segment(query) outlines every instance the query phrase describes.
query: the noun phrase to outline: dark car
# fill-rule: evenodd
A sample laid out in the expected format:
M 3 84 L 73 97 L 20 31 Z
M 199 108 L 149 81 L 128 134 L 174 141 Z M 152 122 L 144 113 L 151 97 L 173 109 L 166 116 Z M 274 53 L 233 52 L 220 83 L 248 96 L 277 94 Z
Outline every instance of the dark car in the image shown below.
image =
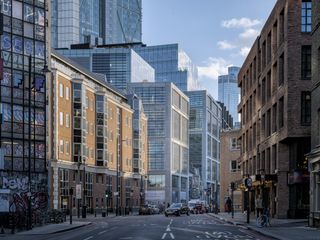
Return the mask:
M 182 214 L 190 215 L 189 214 L 189 208 L 186 204 L 178 203 L 172 203 L 170 207 L 165 210 L 165 216 L 168 217 L 169 215 L 173 215 L 180 216 Z

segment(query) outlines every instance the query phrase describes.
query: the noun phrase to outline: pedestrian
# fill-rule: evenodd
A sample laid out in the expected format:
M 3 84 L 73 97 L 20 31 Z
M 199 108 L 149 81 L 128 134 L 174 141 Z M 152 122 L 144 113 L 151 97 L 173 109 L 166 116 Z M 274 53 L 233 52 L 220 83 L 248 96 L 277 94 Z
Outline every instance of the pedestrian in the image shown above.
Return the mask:
M 262 204 L 262 199 L 260 194 L 258 194 L 255 200 L 255 204 L 257 215 L 257 219 L 261 213 L 262 214 L 263 207 Z
M 231 211 L 232 205 L 232 201 L 230 197 L 228 197 L 226 201 L 226 208 L 228 213 L 232 212 Z

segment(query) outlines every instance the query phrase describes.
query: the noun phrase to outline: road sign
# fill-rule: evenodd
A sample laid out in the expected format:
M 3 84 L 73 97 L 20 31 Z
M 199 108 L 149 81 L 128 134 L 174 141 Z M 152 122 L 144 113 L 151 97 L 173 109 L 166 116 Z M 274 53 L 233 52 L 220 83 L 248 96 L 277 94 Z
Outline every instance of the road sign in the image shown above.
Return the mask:
M 114 196 L 118 196 L 119 193 L 118 192 L 114 192 Z
M 247 179 L 246 177 L 245 184 L 247 188 L 251 188 L 252 186 L 252 180 L 249 176 Z
M 77 184 L 76 187 L 76 199 L 81 199 L 82 198 L 81 195 L 81 188 L 82 190 L 81 184 Z

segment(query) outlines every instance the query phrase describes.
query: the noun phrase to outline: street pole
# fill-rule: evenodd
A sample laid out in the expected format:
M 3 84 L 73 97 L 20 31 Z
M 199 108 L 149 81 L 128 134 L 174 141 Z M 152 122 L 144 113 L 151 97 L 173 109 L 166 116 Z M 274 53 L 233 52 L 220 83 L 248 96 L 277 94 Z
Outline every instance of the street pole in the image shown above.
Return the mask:
M 250 196 L 249 187 L 247 190 L 247 223 L 250 223 Z
M 116 169 L 116 187 L 117 191 L 116 202 L 116 216 L 118 216 L 119 204 L 119 197 L 120 193 L 119 188 L 119 164 L 120 152 L 120 148 L 119 143 L 120 145 L 120 139 L 118 138 L 120 138 L 118 135 L 117 142 L 117 161 L 116 166 L 117 164 Z
M 232 189 L 231 193 L 232 207 L 231 205 L 232 214 L 232 218 L 234 218 L 234 201 L 233 203 L 234 199 L 234 190 Z
M 81 165 L 80 160 L 80 149 L 78 152 L 78 166 L 77 164 L 78 168 L 78 172 L 77 181 L 79 185 L 80 183 L 80 163 Z M 80 199 L 77 198 L 77 217 L 80 218 Z
M 32 58 L 30 54 L 29 57 L 29 65 L 28 70 L 29 82 L 28 103 L 29 124 L 28 127 L 28 148 L 29 146 L 28 153 L 29 157 L 28 158 L 28 201 L 28 212 L 27 229 L 30 230 L 31 230 L 32 226 L 32 211 L 31 206 L 32 208 L 31 201 L 31 95 L 31 83 L 32 85 L 31 78 L 31 68 Z
M 72 226 L 72 199 L 73 193 L 73 189 L 71 186 L 69 193 L 69 197 L 70 201 L 69 199 L 70 211 L 70 223 Z
M 83 194 L 82 209 L 82 218 L 86 218 L 86 205 L 85 207 L 86 203 L 86 179 L 85 166 L 83 163 L 83 177 L 82 181 L 83 185 Z

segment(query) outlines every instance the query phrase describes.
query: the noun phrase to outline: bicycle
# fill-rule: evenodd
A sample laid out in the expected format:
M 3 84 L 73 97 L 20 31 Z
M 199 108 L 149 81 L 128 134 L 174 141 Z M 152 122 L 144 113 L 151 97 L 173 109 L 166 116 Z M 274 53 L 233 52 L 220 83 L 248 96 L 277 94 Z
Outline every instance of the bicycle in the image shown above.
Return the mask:
M 264 208 L 262 215 L 258 217 L 256 221 L 256 225 L 259 227 L 265 227 L 269 226 L 269 227 L 271 226 L 270 221 L 270 217 L 269 208 Z

